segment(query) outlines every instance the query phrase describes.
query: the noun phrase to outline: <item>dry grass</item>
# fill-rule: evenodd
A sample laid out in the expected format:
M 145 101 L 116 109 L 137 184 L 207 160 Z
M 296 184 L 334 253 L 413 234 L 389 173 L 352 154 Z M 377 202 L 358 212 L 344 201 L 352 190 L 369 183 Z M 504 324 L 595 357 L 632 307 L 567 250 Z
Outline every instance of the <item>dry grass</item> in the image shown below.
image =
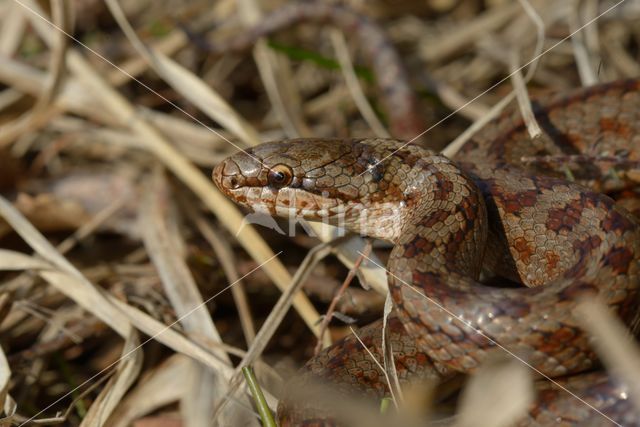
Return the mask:
M 285 1 L 226 0 L 185 2 L 51 0 L 48 11 L 32 0 L 6 0 L 0 3 L 0 342 L 0 401 L 4 410 L 1 426 L 35 421 L 88 426 L 209 426 L 213 416 L 220 425 L 258 425 L 240 368 L 252 364 L 273 409 L 288 365 L 298 365 L 312 354 L 318 335 L 324 346 L 349 330 L 336 324 L 325 335 L 320 313 L 332 300 L 313 302 L 299 289 L 330 276 L 338 287 L 355 264 L 361 284 L 385 295 L 387 274 L 380 266 L 389 249 L 378 246 L 360 266 L 367 243 L 362 238 L 337 239 L 337 230 L 311 223 L 316 239 L 300 235 L 290 240 L 243 222 L 244 213 L 223 197 L 208 178 L 212 166 L 231 153 L 264 141 L 297 136 L 386 136 L 389 132 L 370 73 L 351 34 L 305 25 L 288 30 L 270 40 L 259 40 L 251 52 L 212 58 L 188 40 L 178 23 L 197 30 L 216 25 L 207 36 L 213 44 L 237 34 Z M 585 0 L 579 7 L 549 0 L 491 1 L 349 1 L 353 8 L 378 20 L 404 54 L 414 87 L 422 93 L 420 101 L 430 146 L 450 155 L 516 97 L 533 138 L 539 131 L 530 111 L 529 91 L 557 90 L 640 74 L 638 59 L 640 8 L 633 0 L 626 1 L 571 38 L 565 38 L 615 3 Z M 504 400 L 506 377 L 508 385 L 528 390 L 528 375 L 507 362 L 494 362 L 472 381 L 462 400 L 460 425 L 507 425 L 527 407 L 529 396 Z M 606 364 L 635 371 L 638 363 L 628 358 L 636 349 L 608 353 L 615 343 L 599 349 Z M 604 331 L 586 316 L 585 327 L 603 340 L 619 326 L 597 307 L 589 309 L 603 318 Z M 505 409 L 498 418 L 489 416 L 491 404 Z

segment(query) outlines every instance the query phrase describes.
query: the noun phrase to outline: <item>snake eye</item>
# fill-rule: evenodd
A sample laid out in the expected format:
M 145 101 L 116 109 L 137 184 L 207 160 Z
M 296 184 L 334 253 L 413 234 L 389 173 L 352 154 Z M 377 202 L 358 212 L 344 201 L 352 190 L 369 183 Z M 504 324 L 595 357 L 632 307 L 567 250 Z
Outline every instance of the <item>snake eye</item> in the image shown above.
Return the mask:
M 270 185 L 276 188 L 280 188 L 290 184 L 293 178 L 293 172 L 291 168 L 287 166 L 282 164 L 278 164 L 270 169 L 268 173 L 268 181 Z

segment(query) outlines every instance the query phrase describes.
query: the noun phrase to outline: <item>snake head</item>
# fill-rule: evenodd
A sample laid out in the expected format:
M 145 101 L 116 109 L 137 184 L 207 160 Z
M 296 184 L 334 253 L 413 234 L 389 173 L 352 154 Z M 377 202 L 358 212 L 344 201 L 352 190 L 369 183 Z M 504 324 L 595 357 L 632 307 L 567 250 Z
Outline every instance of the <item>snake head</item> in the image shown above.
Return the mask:
M 251 208 L 257 212 L 288 218 L 301 218 L 338 225 L 373 237 L 390 238 L 388 227 L 381 227 L 381 219 L 398 222 L 397 209 L 404 209 L 402 183 L 389 163 L 381 162 L 387 154 L 393 153 L 402 143 L 394 140 L 355 140 L 301 139 L 267 143 L 231 156 L 215 167 L 212 178 L 220 190 L 234 202 Z

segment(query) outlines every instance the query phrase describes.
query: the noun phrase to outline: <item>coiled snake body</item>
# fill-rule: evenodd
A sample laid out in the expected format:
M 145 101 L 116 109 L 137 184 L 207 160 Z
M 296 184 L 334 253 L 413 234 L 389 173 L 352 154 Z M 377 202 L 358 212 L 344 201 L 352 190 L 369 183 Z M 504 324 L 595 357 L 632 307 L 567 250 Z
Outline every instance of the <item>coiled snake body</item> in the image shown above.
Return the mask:
M 389 331 L 400 381 L 446 376 L 453 371 L 473 372 L 497 342 L 549 377 L 568 377 L 563 384 L 615 422 L 625 425 L 639 425 L 640 420 L 625 397 L 625 388 L 603 373 L 578 374 L 597 368 L 597 359 L 571 311 L 582 296 L 598 296 L 636 333 L 638 329 L 638 288 L 640 284 L 640 229 L 637 218 L 619 205 L 625 203 L 629 210 L 637 209 L 637 186 L 630 168 L 602 161 L 579 162 L 572 169 L 573 183 L 564 178 L 564 170 L 539 162 L 526 169 L 520 159 L 529 156 L 622 156 L 632 163 L 640 160 L 640 84 L 626 81 L 584 89 L 536 104 L 536 117 L 546 135 L 531 142 L 517 111 L 507 112 L 468 143 L 454 161 L 402 141 L 378 139 L 344 140 L 299 140 L 265 144 L 228 158 L 214 170 L 213 179 L 221 190 L 234 201 L 282 216 L 294 215 L 312 220 L 328 219 L 365 235 L 390 240 L 395 244 L 387 264 L 389 284 L 397 315 L 390 320 Z M 386 380 L 352 337 L 333 346 L 307 364 L 298 382 L 323 377 L 343 390 L 355 390 L 378 397 L 387 393 Z M 526 423 L 548 424 L 552 422 L 608 424 L 608 420 L 559 389 L 544 385 Z M 330 423 L 317 408 L 283 402 L 278 415 L 284 425 Z M 518 288 L 501 288 L 482 285 L 478 280 L 482 268 L 529 286 Z M 363 332 L 366 345 L 381 347 L 374 327 Z M 620 204 L 602 192 L 622 197 Z

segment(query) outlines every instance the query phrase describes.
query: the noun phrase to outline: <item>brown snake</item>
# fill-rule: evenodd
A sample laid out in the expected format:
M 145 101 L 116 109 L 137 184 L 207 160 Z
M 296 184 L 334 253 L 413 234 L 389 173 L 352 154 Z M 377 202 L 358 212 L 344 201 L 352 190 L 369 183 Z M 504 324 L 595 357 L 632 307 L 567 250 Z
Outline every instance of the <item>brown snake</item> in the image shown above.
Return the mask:
M 553 168 L 540 163 L 525 169 L 519 160 L 524 156 L 584 155 L 623 155 L 633 166 L 640 158 L 640 82 L 624 81 L 583 89 L 534 104 L 536 116 L 546 135 L 532 142 L 517 111 L 506 112 L 469 142 L 453 161 L 419 147 L 394 140 L 298 140 L 264 144 L 229 158 L 214 169 L 213 181 L 231 200 L 281 216 L 295 215 L 303 218 L 340 223 L 352 231 L 395 242 L 387 265 L 389 285 L 397 317 L 391 319 L 389 328 L 400 382 L 447 376 L 453 371 L 473 372 L 497 342 L 547 376 L 556 378 L 592 408 L 556 387 L 543 383 L 538 392 L 538 401 L 523 424 L 553 423 L 607 425 L 612 420 L 621 425 L 640 425 L 640 418 L 626 398 L 626 388 L 602 372 L 579 374 L 597 368 L 597 358 L 572 313 L 579 298 L 598 295 L 635 333 L 639 330 L 638 289 L 640 282 L 640 229 L 637 218 L 601 191 L 620 196 L 629 209 L 637 209 L 637 184 L 628 168 L 614 171 L 611 163 L 580 163 L 571 168 L 577 182 L 568 182 Z M 297 384 L 321 377 L 343 390 L 380 397 L 388 393 L 385 378 L 351 336 L 307 363 Z M 290 404 L 285 400 L 278 413 L 282 425 L 331 425 L 330 418 L 312 405 Z M 483 285 L 477 281 L 482 268 L 529 286 L 505 289 Z M 380 348 L 375 326 L 362 332 L 365 344 Z

